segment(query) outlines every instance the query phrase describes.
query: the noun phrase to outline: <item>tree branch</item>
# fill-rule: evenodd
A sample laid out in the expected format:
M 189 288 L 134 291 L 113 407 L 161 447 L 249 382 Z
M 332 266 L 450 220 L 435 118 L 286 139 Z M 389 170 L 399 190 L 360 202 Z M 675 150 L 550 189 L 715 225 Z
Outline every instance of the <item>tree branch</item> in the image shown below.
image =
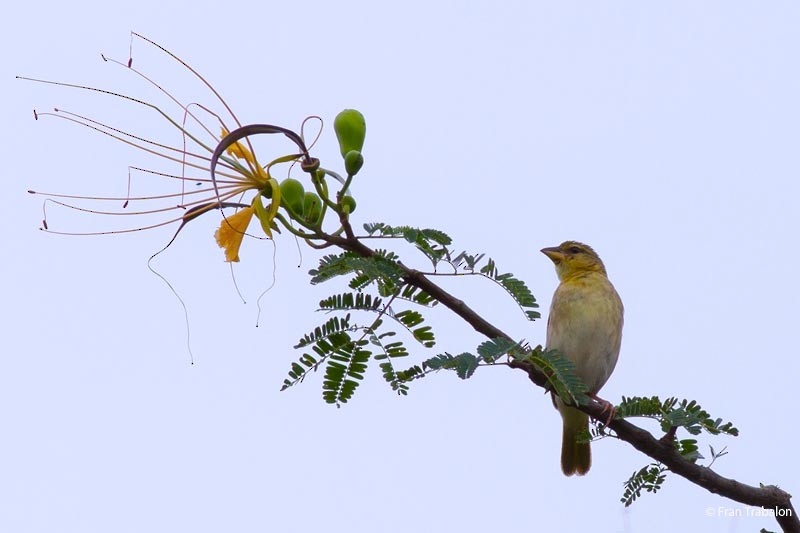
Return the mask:
M 709 468 L 697 464 L 682 457 L 670 442 L 658 440 L 649 432 L 636 426 L 625 420 L 616 419 L 609 424 L 609 428 L 615 431 L 618 438 L 630 444 L 638 450 L 668 467 L 671 471 L 702 487 L 711 492 L 744 504 L 773 509 L 776 514 L 776 519 L 785 532 L 800 532 L 800 522 L 791 503 L 791 495 L 773 485 L 754 487 L 720 475 Z M 604 420 L 606 416 L 601 405 L 597 403 L 577 407 L 597 420 Z M 511 361 L 508 366 L 526 371 L 533 382 L 539 384 L 532 374 L 539 371 L 528 361 Z
M 679 454 L 671 442 L 658 440 L 649 432 L 621 419 L 610 421 L 609 426 L 619 439 L 628 443 L 641 452 L 666 466 L 673 472 L 708 491 L 741 503 L 774 510 L 776 519 L 784 532 L 800 533 L 800 519 L 792 506 L 790 494 L 773 485 L 754 487 L 720 475 L 709 468 L 688 460 Z M 426 292 L 469 324 L 478 332 L 491 339 L 502 338 L 515 342 L 511 337 L 482 317 L 465 303 L 434 283 L 423 274 L 400 263 L 405 275 L 405 282 Z M 327 242 L 366 257 L 370 257 L 376 253 L 355 236 L 346 215 L 341 215 L 341 220 L 346 236 L 327 236 Z M 530 380 L 540 387 L 547 388 L 547 376 L 529 361 L 511 360 L 507 366 L 526 372 Z M 599 403 L 593 402 L 576 408 L 603 422 L 607 417 Z

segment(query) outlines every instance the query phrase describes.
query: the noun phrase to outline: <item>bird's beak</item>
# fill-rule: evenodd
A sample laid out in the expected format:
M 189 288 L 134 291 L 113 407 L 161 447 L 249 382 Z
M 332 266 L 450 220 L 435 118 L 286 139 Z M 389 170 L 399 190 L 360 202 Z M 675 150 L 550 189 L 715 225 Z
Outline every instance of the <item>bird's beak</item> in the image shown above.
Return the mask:
M 560 263 L 564 259 L 564 255 L 560 248 L 556 247 L 550 247 L 539 250 L 549 258 L 556 264 Z

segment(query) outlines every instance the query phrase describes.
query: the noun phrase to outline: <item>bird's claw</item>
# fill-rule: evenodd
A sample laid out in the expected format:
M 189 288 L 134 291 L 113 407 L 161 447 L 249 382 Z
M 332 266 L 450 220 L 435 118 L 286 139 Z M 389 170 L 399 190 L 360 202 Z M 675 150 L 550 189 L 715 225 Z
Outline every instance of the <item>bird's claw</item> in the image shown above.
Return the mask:
M 616 417 L 617 411 L 614 405 L 606 400 L 603 399 L 594 394 L 588 394 L 589 397 L 601 405 L 602 409 L 601 414 L 608 412 L 608 416 L 603 424 L 605 428 L 608 427 L 611 421 Z

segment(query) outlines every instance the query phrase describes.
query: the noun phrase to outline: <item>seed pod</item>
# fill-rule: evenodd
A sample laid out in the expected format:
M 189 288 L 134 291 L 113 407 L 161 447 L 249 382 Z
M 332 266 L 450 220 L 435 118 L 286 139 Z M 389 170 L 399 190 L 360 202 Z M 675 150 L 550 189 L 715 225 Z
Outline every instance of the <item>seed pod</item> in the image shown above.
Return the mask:
M 290 178 L 288 178 L 280 184 L 281 196 L 281 200 L 282 204 L 290 209 L 291 213 L 299 216 L 303 216 L 303 208 L 305 192 L 302 184 L 297 180 Z
M 334 121 L 334 128 L 340 147 L 340 151 L 343 158 L 347 153 L 353 150 L 360 152 L 363 147 L 366 131 L 366 126 L 364 117 L 359 111 L 352 109 L 346 109 L 337 115 Z

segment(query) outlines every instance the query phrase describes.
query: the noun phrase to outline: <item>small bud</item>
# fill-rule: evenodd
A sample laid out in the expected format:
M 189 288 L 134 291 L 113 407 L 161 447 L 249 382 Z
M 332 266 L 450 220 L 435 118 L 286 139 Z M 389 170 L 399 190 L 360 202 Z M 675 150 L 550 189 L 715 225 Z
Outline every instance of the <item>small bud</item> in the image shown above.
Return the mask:
M 345 195 L 341 200 L 341 205 L 346 212 L 351 213 L 355 212 L 356 206 L 356 202 L 353 197 L 349 195 Z
M 345 168 L 348 175 L 352 176 L 356 175 L 363 165 L 364 161 L 363 155 L 358 151 L 352 150 L 346 153 L 344 158 Z

